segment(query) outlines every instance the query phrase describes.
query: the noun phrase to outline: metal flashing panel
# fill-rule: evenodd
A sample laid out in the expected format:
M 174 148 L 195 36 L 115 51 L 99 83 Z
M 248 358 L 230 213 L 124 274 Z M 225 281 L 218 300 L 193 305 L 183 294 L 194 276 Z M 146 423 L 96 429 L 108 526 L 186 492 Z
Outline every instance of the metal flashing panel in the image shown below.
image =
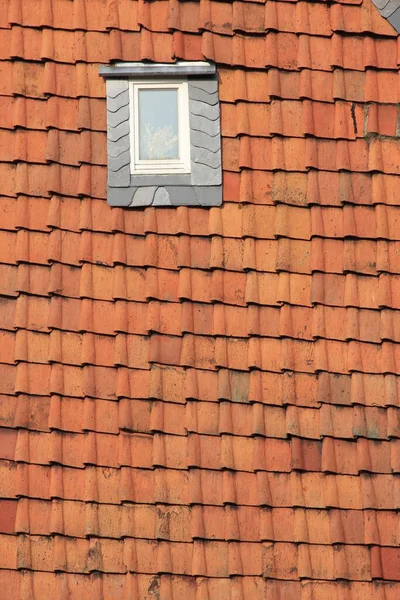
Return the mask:
M 179 62 L 174 65 L 142 64 L 132 63 L 100 68 L 100 74 L 106 78 L 107 94 L 108 191 L 108 202 L 111 206 L 128 207 L 142 207 L 151 205 L 164 206 L 219 206 L 222 202 L 222 177 L 220 123 L 220 110 L 218 94 L 218 79 L 215 73 L 215 66 L 209 63 L 185 63 Z M 189 93 L 190 158 L 191 166 L 191 174 L 144 175 L 132 174 L 131 169 L 130 105 L 129 80 L 138 77 L 155 78 L 168 76 L 187 76 Z
M 111 78 L 118 79 L 122 77 L 138 78 L 139 77 L 170 77 L 177 76 L 181 77 L 185 75 L 192 76 L 210 76 L 216 74 L 216 68 L 215 64 L 203 61 L 178 61 L 174 63 L 150 63 L 120 62 L 113 65 L 100 66 L 98 73 L 106 79 Z

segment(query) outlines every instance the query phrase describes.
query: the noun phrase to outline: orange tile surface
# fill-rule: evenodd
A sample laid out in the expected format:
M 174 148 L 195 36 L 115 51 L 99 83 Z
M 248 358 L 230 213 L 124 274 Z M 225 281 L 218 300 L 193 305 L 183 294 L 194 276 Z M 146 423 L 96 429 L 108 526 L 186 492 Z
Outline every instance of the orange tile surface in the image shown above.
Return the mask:
M 400 596 L 400 246 L 399 43 L 395 32 L 369 0 L 335 0 L 329 3 L 275 0 L 189 0 L 0 0 L 0 590 L 0 598 L 14 599 L 111 600 L 397 600 Z M 105 86 L 97 67 L 117 60 L 173 62 L 178 59 L 216 61 L 220 84 L 224 203 L 220 208 L 111 209 L 106 202 L 106 129 Z

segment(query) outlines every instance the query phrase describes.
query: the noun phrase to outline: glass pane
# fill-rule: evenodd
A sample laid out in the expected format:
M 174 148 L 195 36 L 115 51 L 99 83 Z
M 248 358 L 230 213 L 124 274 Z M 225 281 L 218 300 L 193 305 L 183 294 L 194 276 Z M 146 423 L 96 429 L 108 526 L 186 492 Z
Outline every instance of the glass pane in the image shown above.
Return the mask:
M 152 160 L 175 159 L 179 159 L 178 128 L 178 89 L 154 89 L 140 89 L 138 93 L 139 115 L 139 158 L 142 160 Z

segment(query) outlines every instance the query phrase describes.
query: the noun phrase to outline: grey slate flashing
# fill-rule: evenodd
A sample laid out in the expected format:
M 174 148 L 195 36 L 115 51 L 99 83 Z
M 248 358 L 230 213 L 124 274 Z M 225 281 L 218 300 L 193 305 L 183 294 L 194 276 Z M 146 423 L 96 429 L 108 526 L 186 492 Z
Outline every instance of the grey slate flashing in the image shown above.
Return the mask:
M 108 185 L 112 187 L 126 187 L 130 186 L 130 160 L 129 97 L 129 92 L 128 81 L 114 81 L 112 85 L 107 82 L 107 135 L 108 157 Z
M 387 19 L 394 28 L 399 32 L 400 32 L 400 8 L 399 8 L 388 17 L 388 19 Z
M 161 206 L 219 206 L 222 202 L 222 176 L 220 122 L 220 110 L 218 94 L 218 81 L 215 66 L 209 63 L 185 63 L 181 61 L 172 65 L 161 65 L 138 63 L 119 64 L 100 68 L 100 74 L 106 79 L 107 95 L 108 188 L 108 203 L 112 206 L 128 207 Z M 144 175 L 131 174 L 129 79 L 141 77 L 151 78 L 180 76 L 187 77 L 189 96 L 190 149 L 191 169 L 190 174 Z
M 400 15 L 399 11 L 400 7 L 400 0 L 372 0 L 373 3 L 379 11 L 382 17 L 387 19 L 390 24 L 394 27 L 396 31 L 400 33 Z
M 389 2 L 381 9 L 380 10 L 381 15 L 386 18 L 388 18 L 394 12 L 399 8 L 400 4 L 399 0 L 389 0 Z
M 157 186 L 113 188 L 113 195 L 108 197 L 108 202 L 111 206 L 128 208 L 143 207 L 154 205 L 161 206 L 202 206 L 207 207 L 220 206 L 222 201 L 222 193 L 221 186 L 173 186 Z

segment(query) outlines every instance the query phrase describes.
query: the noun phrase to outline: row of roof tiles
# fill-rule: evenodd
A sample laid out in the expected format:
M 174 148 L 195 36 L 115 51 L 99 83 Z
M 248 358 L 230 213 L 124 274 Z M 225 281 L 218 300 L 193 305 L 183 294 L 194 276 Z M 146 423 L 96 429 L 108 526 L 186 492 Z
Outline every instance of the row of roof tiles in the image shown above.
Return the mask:
M 79 433 L 91 431 L 117 435 L 121 431 L 132 431 L 143 433 L 165 432 L 170 434 L 185 435 L 189 432 L 212 435 L 264 436 L 274 438 L 286 438 L 290 436 L 300 436 L 306 439 L 319 439 L 324 436 L 351 440 L 363 437 L 378 440 L 388 440 L 400 437 L 399 423 L 400 419 L 399 407 L 391 406 L 387 408 L 361 405 L 339 406 L 323 403 L 317 406 L 305 407 L 288 404 L 284 407 L 257 403 L 223 401 L 219 402 L 187 400 L 185 404 L 151 400 L 122 398 L 117 402 L 110 401 L 53 396 L 28 396 L 21 393 L 17 396 L 0 395 L 0 425 L 37 431 L 59 431 Z M 13 439 L 14 434 L 7 433 Z
M 38 396 L 60 395 L 75 398 L 87 397 L 108 400 L 123 398 L 162 399 L 166 401 L 181 403 L 189 399 L 195 399 L 214 402 L 223 399 L 235 402 L 256 402 L 272 405 L 293 405 L 311 407 L 319 407 L 322 402 L 341 405 L 355 404 L 386 407 L 400 405 L 400 383 L 394 374 L 379 375 L 355 372 L 350 375 L 331 374 L 323 371 L 318 374 L 287 372 L 274 373 L 257 370 L 246 371 L 228 371 L 222 368 L 217 371 L 207 371 L 189 368 L 152 365 L 150 369 L 142 370 L 135 369 L 98 367 L 88 365 L 84 367 L 63 366 L 56 363 L 52 365 L 20 363 L 16 365 L 2 365 L 3 378 L 0 382 L 0 393 L 8 395 L 23 394 Z
M 223 507 L 195 505 L 190 506 L 176 505 L 126 504 L 116 505 L 64 500 L 47 501 L 24 498 L 18 500 L 0 500 L 1 513 L 0 532 L 35 535 L 61 535 L 69 537 L 84 538 L 91 536 L 119 539 L 128 538 L 190 542 L 194 540 L 259 542 L 264 541 L 290 542 L 323 545 L 341 544 L 360 545 L 398 546 L 400 535 L 398 520 L 394 511 L 380 510 L 330 510 L 295 508 L 275 508 L 227 505 Z
M 50 234 L 21 230 L 17 232 L 1 232 L 0 240 L 5 251 L 0 262 L 11 265 L 29 263 L 33 265 L 47 265 L 55 263 L 77 267 L 86 264 L 107 266 L 122 265 L 133 267 L 164 269 L 174 271 L 184 268 L 195 269 L 224 269 L 235 272 L 251 271 L 277 273 L 283 272 L 305 274 L 320 272 L 327 274 L 357 273 L 367 276 L 376 276 L 382 273 L 400 274 L 400 259 L 398 255 L 398 242 L 383 240 L 338 240 L 315 238 L 311 241 L 282 238 L 266 240 L 250 238 L 243 239 L 219 237 L 172 236 L 153 234 L 141 237 L 126 236 L 122 234 L 112 234 L 84 232 L 80 234 L 68 231 L 54 230 Z
M 222 133 L 224 137 L 235 137 L 239 135 L 264 136 L 283 135 L 287 137 L 303 137 L 308 135 L 317 137 L 333 139 L 353 139 L 371 134 L 377 134 L 396 137 L 398 128 L 398 106 L 392 105 L 362 104 L 339 101 L 334 104 L 307 100 L 272 100 L 269 104 L 239 101 L 236 104 L 221 102 Z M 21 97 L 0 96 L 0 105 L 5 114 L 2 126 L 8 129 L 21 128 L 40 131 L 49 131 L 45 154 L 47 160 L 54 160 L 54 153 L 59 144 L 68 154 L 68 147 L 75 144 L 84 145 L 103 141 L 103 136 L 98 133 L 105 130 L 106 122 L 106 111 L 105 102 L 97 99 L 62 100 L 54 95 L 48 101 Z M 91 129 L 93 139 L 85 132 L 79 137 L 72 132 Z M 67 102 L 67 110 L 60 111 L 60 107 L 63 102 Z M 23 137 L 24 133 L 18 132 L 15 137 Z M 71 134 L 58 133 L 60 131 L 71 132 Z
M 191 544 L 171 541 L 150 541 L 137 538 L 126 538 L 122 540 L 96 538 L 84 539 L 58 536 L 48 537 L 22 535 L 10 536 L 0 534 L 0 568 L 5 569 L 30 569 L 37 571 L 88 573 L 95 571 L 110 573 L 124 573 L 131 572 L 149 574 L 167 573 L 211 577 L 227 577 L 236 575 L 257 576 L 295 581 L 305 578 L 336 580 L 370 581 L 376 579 L 399 580 L 398 548 L 341 545 L 328 546 L 279 542 L 252 542 L 195 541 Z
M 74 600 L 90 600 L 94 597 L 104 600 L 123 600 L 127 597 L 135 596 L 144 598 L 148 595 L 160 594 L 164 600 L 207 600 L 214 597 L 224 600 L 251 598 L 255 600 L 263 600 L 266 596 L 272 600 L 279 600 L 283 597 L 294 597 L 300 600 L 324 600 L 328 597 L 337 600 L 396 600 L 400 589 L 400 584 L 392 582 L 333 582 L 317 580 L 305 580 L 293 582 L 281 580 L 265 579 L 261 577 L 243 576 L 224 578 L 211 578 L 162 575 L 106 574 L 79 575 L 77 574 L 0 570 L 0 583 L 8 598 L 17 591 L 19 597 L 39 600 L 44 594 L 62 599 L 67 598 Z
M 201 469 L 166 469 L 160 466 L 153 469 L 143 469 L 124 466 L 120 468 L 99 467 L 88 465 L 84 470 L 60 465 L 50 466 L 20 463 L 0 460 L 0 498 L 11 499 L 27 497 L 46 500 L 53 499 L 72 500 L 120 505 L 125 502 L 179 505 L 203 505 L 222 506 L 226 504 L 245 506 L 264 506 L 278 508 L 300 508 L 365 510 L 369 509 L 398 511 L 400 504 L 400 488 L 398 475 L 388 474 L 375 474 L 364 472 L 357 475 L 294 471 L 290 473 L 261 471 L 255 472 Z
M 243 371 L 254 369 L 271 372 L 293 371 L 307 373 L 325 371 L 340 374 L 356 372 L 375 374 L 400 374 L 400 345 L 387 341 L 377 344 L 354 341 L 344 342 L 321 339 L 314 341 L 259 337 L 241 338 L 184 334 L 180 336 L 170 336 L 154 333 L 150 337 L 122 333 L 112 336 L 54 331 L 50 334 L 19 330 L 17 332 L 1 331 L 0 363 L 12 365 L 23 360 L 33 364 L 61 363 L 67 365 L 94 365 L 102 367 L 128 367 L 134 369 L 149 369 L 151 363 L 157 363 L 212 370 L 225 368 Z
M 108 301 L 121 300 L 140 302 L 151 300 L 174 302 L 185 300 L 201 303 L 221 303 L 239 306 L 250 304 L 272 306 L 279 306 L 283 303 L 301 306 L 310 306 L 317 304 L 335 307 L 349 307 L 370 309 L 399 308 L 399 296 L 400 276 L 383 273 L 378 277 L 353 274 L 342 275 L 316 272 L 312 276 L 286 272 L 276 273 L 263 273 L 251 270 L 247 273 L 216 270 L 209 272 L 203 270 L 184 268 L 179 271 L 171 271 L 154 268 L 135 268 L 119 265 L 108 267 L 86 263 L 81 268 L 55 263 L 50 266 L 21 264 L 17 266 L 0 264 L 0 288 L 2 295 L 14 297 L 21 293 L 44 296 L 52 295 Z
M 395 33 L 389 24 L 381 18 L 371 3 L 351 2 L 336 2 L 329 6 L 301 1 L 295 3 L 258 0 L 244 4 L 240 2 L 219 2 L 207 0 L 196 2 L 160 1 L 156 3 L 148 3 L 144 1 L 123 0 L 118 3 L 95 1 L 91 11 L 87 10 L 82 0 L 73 2 L 73 11 L 64 0 L 51 3 L 41 1 L 13 0 L 0 12 L 0 26 L 5 28 L 16 25 L 27 27 L 45 27 L 69 31 L 75 30 L 94 32 L 116 29 L 128 31 L 138 31 L 142 26 L 154 32 L 165 32 L 171 30 L 187 32 L 197 32 L 201 30 L 209 30 L 228 35 L 238 32 L 257 33 L 273 30 L 329 36 L 334 31 L 359 34 L 364 33 L 393 37 Z
M 332 206 L 341 206 L 345 203 L 369 206 L 379 204 L 398 205 L 399 189 L 396 176 L 379 173 L 358 173 L 310 170 L 302 173 L 277 171 L 273 172 L 243 169 L 239 172 L 238 164 L 234 152 L 239 149 L 239 145 L 233 140 L 231 155 L 234 159 L 236 172 L 225 172 L 224 182 L 226 183 L 224 190 L 225 200 L 248 202 L 259 204 L 270 203 L 272 199 L 276 202 L 291 205 L 307 206 L 316 204 Z M 19 162 L 18 164 L 4 163 L 0 164 L 0 175 L 4 183 L 3 194 L 8 197 L 23 196 L 43 197 L 56 196 L 55 201 L 61 196 L 106 198 L 106 168 L 84 164 L 78 168 L 59 165 L 54 163 L 49 165 L 33 164 Z M 342 146 L 334 147 L 341 142 L 332 141 L 330 150 L 339 148 L 343 159 L 350 161 L 348 142 L 342 142 Z M 274 138 L 266 141 L 274 145 L 277 155 L 286 149 L 282 139 Z M 289 139 L 286 150 L 293 150 L 296 143 L 302 151 L 305 140 Z M 333 166 L 335 155 L 329 157 L 329 146 L 324 146 L 325 158 Z M 393 164 L 393 157 L 389 154 L 390 142 L 386 147 L 388 160 Z M 122 219 L 122 214 L 113 210 L 113 219 Z M 308 149 L 315 150 L 313 140 L 306 140 L 310 143 Z M 244 148 L 249 148 L 247 139 Z M 273 167 L 281 169 L 283 164 Z M 76 212 L 70 219 L 78 217 Z M 379 144 L 373 148 L 380 150 Z M 56 210 L 61 214 L 61 206 Z M 104 211 L 111 210 L 105 206 Z M 89 211 L 91 205 L 86 204 Z
M 153 33 L 143 28 L 139 31 L 124 32 L 114 29 L 106 33 L 42 29 L 42 30 L 14 26 L 11 30 L 2 30 L 3 44 L 0 59 L 24 59 L 28 61 L 49 60 L 62 63 L 86 62 L 91 63 L 108 63 L 115 60 L 154 60 L 158 62 L 170 62 L 175 58 L 198 60 L 204 57 L 222 64 L 244 66 L 251 68 L 273 67 L 287 70 L 310 69 L 329 71 L 338 67 L 345 69 L 360 71 L 370 68 L 396 70 L 399 63 L 397 38 L 343 35 L 334 32 L 331 37 L 316 35 L 289 33 L 284 31 L 263 33 L 260 37 L 252 35 L 246 36 L 236 35 L 231 37 L 205 31 L 201 37 L 180 32 L 172 33 Z M 168 6 L 170 2 L 158 2 L 154 4 L 146 2 L 146 6 Z M 223 4 L 217 1 L 216 6 L 220 8 Z M 283 9 L 287 11 L 286 5 L 282 3 Z
M 400 220 L 400 207 L 393 205 L 376 204 L 372 206 L 345 204 L 341 206 L 297 206 L 289 203 L 272 206 L 271 201 L 264 204 L 244 204 L 226 202 L 218 209 L 212 208 L 208 211 L 194 207 L 165 208 L 158 212 L 153 206 L 140 211 L 124 211 L 118 208 L 111 210 L 107 204 L 100 200 L 66 198 L 55 196 L 47 198 L 20 196 L 16 199 L 2 196 L 0 200 L 0 210 L 2 221 L 2 230 L 16 233 L 22 238 L 17 237 L 17 246 L 22 246 L 22 240 L 29 235 L 27 231 L 50 232 L 59 235 L 58 229 L 64 232 L 91 232 L 135 235 L 158 234 L 166 236 L 222 236 L 226 238 L 245 238 L 268 239 L 284 238 L 302 240 L 309 240 L 313 237 L 338 239 L 349 238 L 355 240 L 359 238 L 378 240 L 397 240 L 398 224 Z M 302 182 L 308 181 L 304 175 L 298 175 L 292 179 L 298 183 L 300 196 Z M 334 180 L 331 173 L 326 173 L 326 185 Z M 283 182 L 290 182 L 290 176 L 285 176 Z
M 262 436 L 248 437 L 226 434 L 218 436 L 190 433 L 187 437 L 154 431 L 150 434 L 122 432 L 118 435 L 93 432 L 82 434 L 62 432 L 35 432 L 10 428 L 0 428 L 1 447 L 0 458 L 38 465 L 56 464 L 81 469 L 88 465 L 113 468 L 132 467 L 143 469 L 158 467 L 169 469 L 188 469 L 193 468 L 253 472 L 266 471 L 276 473 L 289 473 L 293 471 L 332 473 L 343 475 L 356 475 L 362 472 L 381 474 L 400 474 L 400 442 L 397 438 L 387 441 L 359 438 L 354 441 L 325 437 L 321 441 L 294 437 L 289 440 Z
M 398 114 L 397 107 L 390 105 L 363 105 L 338 101 L 334 104 L 305 100 L 301 101 L 287 100 L 271 100 L 270 104 L 256 103 L 247 103 L 239 101 L 235 104 L 229 104 L 221 103 L 221 129 L 224 137 L 236 137 L 240 135 L 261 136 L 270 137 L 274 135 L 283 135 L 287 137 L 297 137 L 312 136 L 333 139 L 353 139 L 366 136 L 374 133 L 393 137 L 397 136 L 398 120 Z
M 0 318 L 1 335 L 15 343 L 16 361 L 27 352 L 23 349 L 26 339 L 35 339 L 42 348 L 43 355 L 59 353 L 56 349 L 59 344 L 68 344 L 73 355 L 87 352 L 83 347 L 91 344 L 91 336 L 77 337 L 81 333 L 114 336 L 119 333 L 127 333 L 137 335 L 148 335 L 155 333 L 178 336 L 188 333 L 211 336 L 231 336 L 237 338 L 247 338 L 251 336 L 282 337 L 310 340 L 321 338 L 342 341 L 354 340 L 378 344 L 387 341 L 400 342 L 400 325 L 398 312 L 386 308 L 379 311 L 318 305 L 312 307 L 292 306 L 272 307 L 251 305 L 246 307 L 219 304 L 181 303 L 151 301 L 144 303 L 128 303 L 120 299 L 111 303 L 97 300 L 70 298 L 21 295 L 17 299 L 5 298 L 1 301 L 2 311 Z M 61 336 L 56 331 L 47 339 L 24 334 L 23 330 L 46 333 L 53 329 L 67 332 Z M 115 343 L 95 337 L 100 346 Z M 7 336 L 6 331 L 12 332 L 18 328 L 17 338 Z
M 15 218 L 28 217 L 38 219 L 40 212 L 32 207 L 43 207 L 43 197 L 51 197 L 52 201 L 49 210 L 49 226 L 73 229 L 75 228 L 61 225 L 66 222 L 78 223 L 83 222 L 83 226 L 76 225 L 75 229 L 89 229 L 93 227 L 102 231 L 125 231 L 125 222 L 128 228 L 125 233 L 142 232 L 135 223 L 142 223 L 140 214 L 150 214 L 153 231 L 158 232 L 156 223 L 162 222 L 161 212 L 155 213 L 151 208 L 146 211 L 125 211 L 118 209 L 111 210 L 105 203 L 93 202 L 87 196 L 92 195 L 96 198 L 106 198 L 105 171 L 102 167 L 83 165 L 78 169 L 56 165 L 40 165 L 0 163 L 0 173 L 4 182 L 3 195 L 10 197 L 19 196 Z M 270 172 L 244 169 L 239 172 L 224 172 L 224 200 L 242 203 L 269 204 L 275 203 L 302 207 L 323 206 L 344 207 L 343 214 L 354 220 L 347 235 L 357 237 L 357 227 L 363 227 L 359 220 L 357 225 L 349 205 L 361 205 L 370 206 L 382 204 L 398 206 L 400 194 L 396 176 L 377 173 L 370 174 L 311 170 L 306 173 Z M 177 213 L 178 231 L 172 229 L 171 233 L 189 232 L 190 215 L 196 207 L 178 207 L 165 213 L 167 222 L 172 212 Z M 384 223 L 384 233 L 376 237 L 387 237 L 390 229 L 388 216 L 385 223 L 381 216 L 379 224 Z M 69 210 L 72 196 L 84 197 L 84 202 L 73 205 L 76 210 Z M 323 213 L 313 210 L 319 221 L 319 229 L 324 226 Z M 16 227 L 29 228 L 23 220 L 21 225 L 17 222 Z M 386 213 L 382 210 L 381 215 L 385 217 Z M 211 210 L 210 215 L 218 214 Z M 202 211 L 196 211 L 197 216 Z
M 261 70 L 247 71 L 239 68 L 231 69 L 221 67 L 218 72 L 220 83 L 219 93 L 221 101 L 234 102 L 239 100 L 255 102 L 269 102 L 270 98 L 294 99 L 309 99 L 330 103 L 339 100 L 358 102 L 398 103 L 400 95 L 400 75 L 397 71 L 368 69 L 364 71 L 336 69 L 331 72 L 304 68 L 300 72 L 273 68 Z M 96 129 L 96 114 L 93 103 L 95 99 L 105 100 L 104 82 L 98 75 L 98 69 L 96 65 L 81 63 L 70 65 L 51 62 L 25 62 L 21 60 L 0 62 L 0 91 L 2 96 L 19 96 L 35 99 L 43 99 L 49 96 L 70 99 L 81 99 L 80 123 L 86 127 Z M 91 104 L 86 100 L 92 98 Z M 93 110 L 93 117 L 89 109 Z
M 293 172 L 306 172 L 310 169 L 334 172 L 344 170 L 356 173 L 380 173 L 398 175 L 400 171 L 395 151 L 398 140 L 373 136 L 369 139 L 360 139 L 352 140 L 340 139 L 336 140 L 310 137 L 305 138 L 276 136 L 271 138 L 246 136 L 238 138 L 227 137 L 222 139 L 223 154 L 222 165 L 224 170 L 237 172 L 244 168 L 269 171 L 278 170 Z M 5 162 L 23 162 L 43 164 L 53 163 L 55 168 L 49 176 L 48 186 L 50 191 L 57 193 L 60 182 L 58 182 L 57 165 L 76 167 L 83 164 L 94 166 L 106 166 L 107 161 L 106 148 L 106 134 L 102 132 L 83 132 L 79 133 L 67 132 L 52 129 L 48 132 L 19 129 L 15 131 L 3 130 L 4 146 L 0 146 L 0 161 Z M 101 174 L 103 180 L 107 174 L 104 167 Z
M 358 139 L 354 141 L 316 139 L 311 137 L 304 139 L 275 136 L 271 139 L 244 136 L 239 139 L 225 139 L 223 145 L 224 153 L 223 168 L 232 171 L 239 171 L 243 168 L 251 168 L 263 170 L 278 170 L 301 172 L 310 169 L 315 169 L 326 171 L 377 172 L 399 175 L 400 171 L 395 156 L 396 140 L 375 138 L 370 141 Z
M 224 172 L 224 200 L 244 203 L 267 204 L 274 202 L 297 206 L 308 206 L 318 204 L 322 206 L 342 206 L 346 204 L 364 205 L 368 206 L 382 204 L 397 206 L 400 194 L 396 176 L 379 173 L 359 173 L 310 170 L 306 173 L 275 171 L 277 172 L 243 169 L 239 172 Z M 30 196 L 34 198 L 53 197 L 52 208 L 55 212 L 53 218 L 67 218 L 65 213 L 70 212 L 69 220 L 78 218 L 78 212 L 68 211 L 67 206 L 62 210 L 62 203 L 64 199 L 70 202 L 70 196 L 84 197 L 85 201 L 82 206 L 85 218 L 99 219 L 96 215 L 99 203 L 92 206 L 89 197 L 106 198 L 106 169 L 102 167 L 85 164 L 78 168 L 63 166 L 56 164 L 46 165 L 22 163 L 15 164 L 0 163 L 0 174 L 4 183 L 3 194 L 10 197 Z M 118 231 L 124 222 L 132 222 L 138 213 L 131 211 L 132 217 L 127 216 L 126 211 L 111 210 L 104 204 L 103 213 L 108 214 L 106 221 L 113 224 L 113 229 Z M 29 202 L 25 197 L 20 200 L 22 212 L 29 208 Z M 180 209 L 187 223 L 191 209 L 184 207 Z M 281 148 L 281 141 L 278 140 L 276 147 Z M 301 143 L 305 140 L 296 140 Z M 272 143 L 278 138 L 273 138 Z
M 245 371 L 256 369 L 271 372 L 293 371 L 307 373 L 325 371 L 340 374 L 356 372 L 376 374 L 400 374 L 400 345 L 387 341 L 377 344 L 354 341 L 345 342 L 322 339 L 311 341 L 300 339 L 255 337 L 238 338 L 185 333 L 181 336 L 169 336 L 157 333 L 147 336 L 120 333 L 115 336 L 54 331 L 50 334 L 19 330 L 18 332 L 0 331 L 0 363 L 12 365 L 17 362 L 26 361 L 32 364 L 60 363 L 67 365 L 94 365 L 104 367 L 127 367 L 135 369 L 149 369 L 151 363 L 157 363 L 212 370 L 223 368 Z

